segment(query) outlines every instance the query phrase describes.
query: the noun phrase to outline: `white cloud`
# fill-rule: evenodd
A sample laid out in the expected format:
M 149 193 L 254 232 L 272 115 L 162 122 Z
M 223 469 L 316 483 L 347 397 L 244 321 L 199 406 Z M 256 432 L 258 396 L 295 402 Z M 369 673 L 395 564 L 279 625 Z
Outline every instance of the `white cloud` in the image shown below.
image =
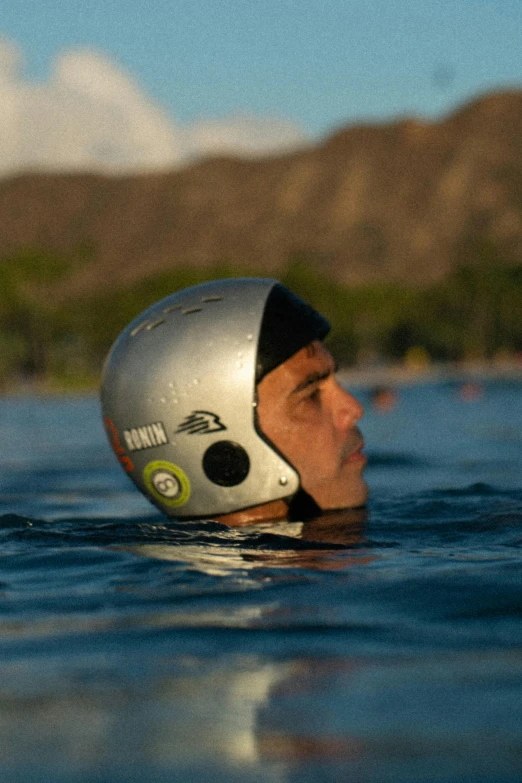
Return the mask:
M 180 166 L 190 160 L 214 154 L 257 155 L 279 151 L 305 144 L 306 138 L 295 126 L 282 120 L 244 116 L 204 121 L 185 127 L 178 126 L 164 111 L 145 95 L 133 77 L 101 54 L 88 50 L 75 50 L 64 53 L 57 59 L 50 77 L 44 82 L 32 82 L 23 78 L 21 52 L 10 42 L 0 40 L 0 176 L 30 170 L 81 170 L 123 172 L 153 170 Z
M 11 42 L 4 40 L 0 40 L 0 84 L 7 83 L 18 78 L 21 62 L 21 54 L 17 47 Z
M 283 119 L 255 117 L 244 115 L 237 115 L 219 120 L 204 120 L 194 124 L 187 133 L 186 149 L 194 155 L 226 153 L 230 151 L 246 156 L 252 156 L 295 148 L 306 143 L 304 135 L 295 125 Z

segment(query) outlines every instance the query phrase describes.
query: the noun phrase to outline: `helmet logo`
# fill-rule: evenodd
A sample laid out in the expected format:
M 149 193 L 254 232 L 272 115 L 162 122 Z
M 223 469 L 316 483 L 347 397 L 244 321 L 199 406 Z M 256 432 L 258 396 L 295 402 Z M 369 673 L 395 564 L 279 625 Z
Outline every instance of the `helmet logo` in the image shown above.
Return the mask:
M 162 421 L 152 423 L 123 431 L 123 436 L 128 449 L 131 451 L 135 451 L 153 447 L 169 443 Z
M 188 434 L 207 434 L 226 430 L 227 428 L 221 421 L 218 415 L 207 411 L 197 410 L 187 416 L 179 425 L 175 434 L 187 433 Z
M 164 504 L 173 507 L 178 507 L 184 505 L 188 500 L 190 496 L 191 490 L 189 479 L 182 469 L 173 463 L 162 460 L 159 460 L 148 463 L 143 472 L 143 478 L 147 489 L 154 498 Z
M 110 418 L 106 417 L 104 421 L 111 445 L 118 459 L 124 470 L 128 473 L 132 472 L 134 469 L 134 465 L 130 457 L 125 454 L 125 450 L 121 443 L 115 424 Z

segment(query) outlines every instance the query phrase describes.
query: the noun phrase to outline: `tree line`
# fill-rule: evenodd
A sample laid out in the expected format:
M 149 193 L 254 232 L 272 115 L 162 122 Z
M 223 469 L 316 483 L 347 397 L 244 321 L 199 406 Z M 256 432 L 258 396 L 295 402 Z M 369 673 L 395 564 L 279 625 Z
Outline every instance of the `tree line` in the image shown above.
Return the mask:
M 371 361 L 400 362 L 414 350 L 435 361 L 489 360 L 499 355 L 513 355 L 522 351 L 522 265 L 505 264 L 490 246 L 484 244 L 478 248 L 473 263 L 461 266 L 443 280 L 422 288 L 392 282 L 347 286 L 323 274 L 316 265 L 305 259 L 291 259 L 279 276 L 282 282 L 325 314 L 333 324 L 329 345 L 341 365 L 355 365 Z M 53 295 L 76 272 L 80 261 L 32 251 L 0 260 L 0 387 L 10 388 L 22 382 L 40 381 L 56 387 L 91 387 L 96 384 L 105 357 L 113 341 L 128 322 L 150 304 L 179 289 L 211 279 L 264 273 L 223 264 L 210 269 L 178 268 L 147 277 L 134 284 L 84 294 L 70 298 Z

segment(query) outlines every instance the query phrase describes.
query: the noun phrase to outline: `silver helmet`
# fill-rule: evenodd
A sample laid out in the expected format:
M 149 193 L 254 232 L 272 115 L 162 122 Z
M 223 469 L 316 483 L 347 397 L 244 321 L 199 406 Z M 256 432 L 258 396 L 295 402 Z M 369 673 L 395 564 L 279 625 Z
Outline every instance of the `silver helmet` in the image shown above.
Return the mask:
M 224 514 L 283 498 L 292 498 L 299 488 L 300 480 L 297 472 L 259 429 L 256 414 L 256 385 L 262 377 L 314 339 L 322 339 L 330 329 L 327 320 L 274 279 L 242 278 L 209 282 L 174 293 L 143 312 L 122 332 L 111 350 L 103 370 L 101 395 L 104 423 L 110 443 L 125 471 L 149 500 L 171 517 L 194 518 Z

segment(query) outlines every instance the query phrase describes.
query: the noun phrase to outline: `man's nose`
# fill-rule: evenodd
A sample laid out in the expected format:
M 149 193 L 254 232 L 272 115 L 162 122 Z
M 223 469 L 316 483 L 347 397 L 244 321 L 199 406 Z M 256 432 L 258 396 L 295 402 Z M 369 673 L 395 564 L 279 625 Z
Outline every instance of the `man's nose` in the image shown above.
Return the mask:
M 364 409 L 361 403 L 337 382 L 336 415 L 339 426 L 346 428 L 354 426 L 364 415 Z

